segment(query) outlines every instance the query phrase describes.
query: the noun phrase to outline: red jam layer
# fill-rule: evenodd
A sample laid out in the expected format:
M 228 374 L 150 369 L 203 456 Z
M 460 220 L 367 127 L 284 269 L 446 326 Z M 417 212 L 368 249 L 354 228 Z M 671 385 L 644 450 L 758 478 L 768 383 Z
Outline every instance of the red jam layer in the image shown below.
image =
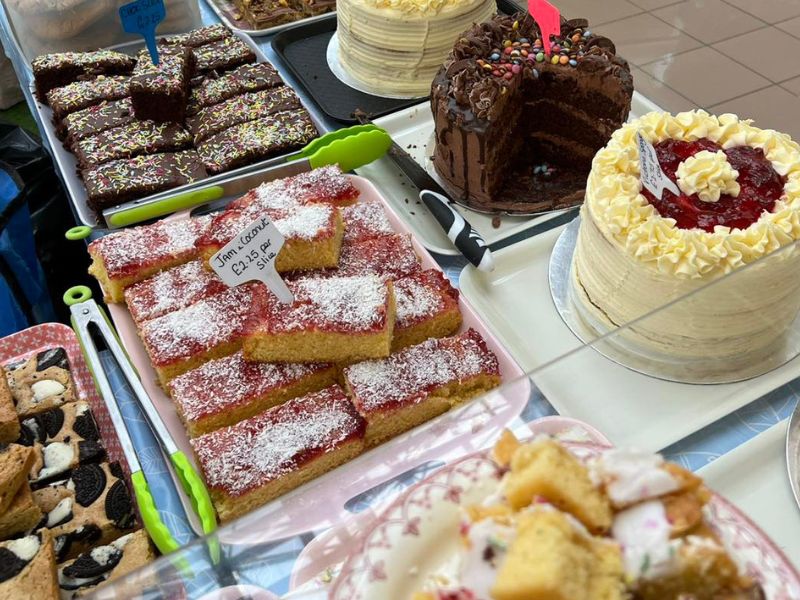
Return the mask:
M 191 440 L 192 445 L 209 487 L 235 497 L 240 496 L 283 476 L 301 469 L 320 456 L 337 449 L 347 442 L 364 437 L 365 424 L 339 386 L 332 386 L 324 390 L 291 400 L 231 427 L 227 427 Z
M 353 402 L 361 415 L 369 415 L 422 402 L 437 390 L 449 384 L 462 383 L 480 375 L 499 376 L 499 365 L 496 357 L 488 348 L 482 337 L 472 328 L 459 335 L 448 338 L 432 338 L 418 345 L 411 346 L 384 359 L 367 361 L 346 367 L 343 372 L 346 381 L 353 394 Z
M 786 179 L 777 173 L 761 149 L 747 146 L 738 146 L 724 150 L 730 164 L 739 174 L 737 180 L 740 186 L 740 193 L 737 198 L 723 193 L 718 202 L 703 202 L 696 194 L 675 196 L 672 192 L 665 190 L 659 200 L 645 188 L 641 192 L 663 217 L 672 218 L 680 229 L 699 228 L 712 233 L 717 225 L 745 229 L 758 220 L 764 211 L 771 212 L 782 194 Z M 715 152 L 723 148 L 705 137 L 695 141 L 665 140 L 655 145 L 659 162 L 664 172 L 672 181 L 677 182 L 677 170 L 680 164 L 690 157 L 703 150 Z
M 458 292 L 440 271 L 429 269 L 393 281 L 396 300 L 396 317 L 395 330 L 407 328 L 431 319 L 448 311 L 458 311 Z

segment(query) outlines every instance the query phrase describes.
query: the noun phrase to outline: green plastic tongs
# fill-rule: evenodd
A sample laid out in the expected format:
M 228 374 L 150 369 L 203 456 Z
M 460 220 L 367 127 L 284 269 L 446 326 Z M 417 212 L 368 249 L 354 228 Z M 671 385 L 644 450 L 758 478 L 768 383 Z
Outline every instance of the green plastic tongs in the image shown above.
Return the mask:
M 119 437 L 120 445 L 130 468 L 132 486 L 145 528 L 160 551 L 165 555 L 178 549 L 179 545 L 161 518 L 152 496 L 138 457 L 126 425 L 100 360 L 97 348 L 91 334 L 90 326 L 94 326 L 110 351 L 131 388 L 162 450 L 172 463 L 174 470 L 200 521 L 203 533 L 208 534 L 216 529 L 215 513 L 207 490 L 202 480 L 184 453 L 180 451 L 140 381 L 105 313 L 91 297 L 91 290 L 83 285 L 68 289 L 64 296 L 64 302 L 70 307 L 72 324 L 93 374 L 97 385 Z
M 311 142 L 301 150 L 284 158 L 277 159 L 264 168 L 241 175 L 233 175 L 220 181 L 201 181 L 193 185 L 186 192 L 165 192 L 142 201 L 133 201 L 102 211 L 109 228 L 123 227 L 193 207 L 226 197 L 242 194 L 263 182 L 300 173 L 306 171 L 328 165 L 338 164 L 343 171 L 347 172 L 376 160 L 385 154 L 391 145 L 391 138 L 386 131 L 372 124 L 352 126 L 328 133 Z

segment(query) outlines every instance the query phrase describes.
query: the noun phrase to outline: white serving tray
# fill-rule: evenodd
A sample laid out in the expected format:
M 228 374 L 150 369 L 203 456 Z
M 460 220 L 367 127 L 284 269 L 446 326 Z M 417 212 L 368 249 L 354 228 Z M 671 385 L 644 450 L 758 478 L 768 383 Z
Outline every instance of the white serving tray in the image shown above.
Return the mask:
M 419 200 L 417 188 L 404 176 L 391 159 L 385 157 L 355 171 L 376 183 L 391 206 L 397 211 L 420 242 L 428 249 L 436 253 L 446 255 L 458 255 L 459 253 L 448 239 L 435 219 Z M 429 102 L 425 102 L 375 120 L 375 124 L 385 129 L 399 146 L 405 150 L 441 184 L 440 179 L 433 168 L 429 157 L 433 150 L 434 124 Z M 478 212 L 462 206 L 453 205 L 489 244 L 505 239 L 534 225 L 556 217 L 564 211 L 554 211 L 540 216 L 528 217 L 499 216 L 500 225 L 496 228 L 492 223 L 496 217 Z M 654 103 L 638 93 L 634 91 L 629 121 L 649 112 L 663 110 Z
M 696 385 L 676 383 L 645 376 L 614 363 L 589 347 L 584 347 L 563 322 L 553 304 L 548 281 L 548 270 L 551 251 L 564 225 L 495 252 L 495 271 L 487 274 L 467 265 L 460 277 L 460 290 L 479 315 L 527 373 L 567 354 L 573 354 L 534 373 L 531 379 L 559 413 L 584 421 L 600 430 L 618 446 L 634 446 L 653 451 L 660 450 L 790 381 L 800 376 L 800 357 L 767 374 L 740 383 L 719 385 Z
M 788 420 L 784 420 L 753 438 L 699 470 L 698 475 L 702 476 L 709 487 L 735 504 L 772 538 L 795 565 L 800 565 L 800 515 L 789 484 L 784 451 Z

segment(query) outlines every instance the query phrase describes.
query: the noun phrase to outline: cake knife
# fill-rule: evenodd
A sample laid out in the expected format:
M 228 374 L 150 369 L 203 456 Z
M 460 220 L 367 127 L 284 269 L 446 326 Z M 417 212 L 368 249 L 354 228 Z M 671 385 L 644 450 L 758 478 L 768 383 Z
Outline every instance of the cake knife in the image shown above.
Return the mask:
M 426 170 L 393 140 L 387 154 L 419 190 L 419 197 L 442 228 L 447 236 L 464 257 L 479 270 L 490 272 L 494 270 L 494 262 L 490 248 L 482 237 L 459 212 L 454 209 L 446 191 L 430 176 Z M 372 123 L 362 111 L 355 111 L 356 118 L 363 124 Z

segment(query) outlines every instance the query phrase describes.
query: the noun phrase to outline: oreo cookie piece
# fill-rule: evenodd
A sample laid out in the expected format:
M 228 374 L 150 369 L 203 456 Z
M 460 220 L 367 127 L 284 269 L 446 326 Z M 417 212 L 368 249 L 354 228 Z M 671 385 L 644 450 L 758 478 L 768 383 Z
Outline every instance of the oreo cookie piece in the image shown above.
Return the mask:
M 20 436 L 16 443 L 27 446 L 33 446 L 35 442 L 43 443 L 46 438 L 46 434 L 43 429 L 39 426 L 38 421 L 33 417 L 21 421 Z
M 116 526 L 121 529 L 128 529 L 134 524 L 134 516 L 132 503 L 130 494 L 124 480 L 120 479 L 112 485 L 106 496 L 105 503 L 105 510 L 107 518 L 115 523 Z
M 64 534 L 59 535 L 54 538 L 54 546 L 57 559 L 57 562 L 61 562 L 69 556 L 72 549 L 73 545 L 90 546 L 95 544 L 102 536 L 102 531 L 97 525 L 91 524 L 86 524 L 74 530 Z
M 63 574 L 70 578 L 81 579 L 86 579 L 101 576 L 114 568 L 121 560 L 123 553 L 112 545 L 98 547 L 87 553 L 81 555 L 71 564 L 63 569 Z
M 64 412 L 60 407 L 52 410 L 44 412 L 37 416 L 40 425 L 44 430 L 48 438 L 55 438 L 64 426 Z
M 102 460 L 106 454 L 105 448 L 98 441 L 92 440 L 85 440 L 78 442 L 79 456 L 79 462 L 82 464 Z
M 29 561 L 23 559 L 6 547 L 0 547 L 0 583 L 11 579 L 19 574 L 29 562 Z
M 37 363 L 36 371 L 42 371 L 50 367 L 55 366 L 69 371 L 69 361 L 65 349 L 60 347 L 43 351 L 36 355 Z
M 100 466 L 95 464 L 79 465 L 73 472 L 71 479 L 74 486 L 75 498 L 77 503 L 84 507 L 88 507 L 100 497 L 105 489 L 107 482 L 106 474 Z
M 75 433 L 85 440 L 97 441 L 101 438 L 94 418 L 91 412 L 88 410 L 82 414 L 77 416 L 73 424 L 73 429 Z

